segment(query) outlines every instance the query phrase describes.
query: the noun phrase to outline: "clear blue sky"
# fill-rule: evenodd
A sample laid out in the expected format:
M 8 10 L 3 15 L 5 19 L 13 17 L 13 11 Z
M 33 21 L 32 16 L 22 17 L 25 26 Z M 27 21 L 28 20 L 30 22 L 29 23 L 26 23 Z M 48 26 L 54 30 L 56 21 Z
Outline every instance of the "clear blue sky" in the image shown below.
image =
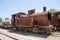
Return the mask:
M 0 17 L 4 18 L 3 19 L 7 17 L 10 18 L 11 18 L 11 15 L 18 12 L 23 12 L 27 13 L 28 10 L 31 9 L 35 8 L 36 10 L 36 12 L 40 12 L 44 9 L 41 9 L 45 6 L 46 6 L 48 11 L 50 8 L 54 8 L 58 10 L 60 10 L 60 0 L 0 0 Z

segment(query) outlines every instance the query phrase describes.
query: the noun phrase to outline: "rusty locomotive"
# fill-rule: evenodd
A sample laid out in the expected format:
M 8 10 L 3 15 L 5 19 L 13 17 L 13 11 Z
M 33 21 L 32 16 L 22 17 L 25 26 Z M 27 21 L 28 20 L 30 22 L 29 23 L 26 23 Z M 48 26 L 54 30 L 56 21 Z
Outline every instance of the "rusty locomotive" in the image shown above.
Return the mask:
M 55 26 L 55 24 L 56 22 L 54 17 L 56 17 L 54 12 L 54 15 L 52 16 L 51 12 L 46 12 L 46 7 L 43 7 L 43 12 L 39 12 L 35 13 L 35 9 L 29 10 L 28 9 L 28 14 L 24 13 L 25 12 L 20 12 L 12 15 L 12 20 L 11 20 L 13 28 L 17 29 L 18 30 L 28 32 L 28 31 L 36 33 L 42 32 L 46 33 L 50 33 L 54 30 Z M 54 27 L 53 25 L 54 23 Z M 56 20 L 57 20 L 57 19 L 56 18 Z
M 46 11 L 46 7 L 43 7 L 43 12 L 35 12 L 35 9 L 32 9 L 32 10 L 28 10 L 28 14 L 24 13 L 24 12 L 19 12 L 19 13 L 13 14 L 11 15 L 12 17 L 11 17 L 11 28 L 21 31 L 28 32 L 29 31 L 29 32 L 39 33 L 39 32 L 50 33 L 53 32 L 55 30 L 59 29 L 60 30 L 60 27 L 59 27 L 60 26 L 60 17 L 59 16 L 60 16 L 60 11 L 54 12 L 54 13 L 51 13 L 51 12 Z M 6 24 L 6 22 L 3 23 L 3 24 Z M 8 23 L 7 23 L 8 24 Z M 6 25 L 5 25 L 6 26 Z M 6 28 L 6 27 L 5 28 Z

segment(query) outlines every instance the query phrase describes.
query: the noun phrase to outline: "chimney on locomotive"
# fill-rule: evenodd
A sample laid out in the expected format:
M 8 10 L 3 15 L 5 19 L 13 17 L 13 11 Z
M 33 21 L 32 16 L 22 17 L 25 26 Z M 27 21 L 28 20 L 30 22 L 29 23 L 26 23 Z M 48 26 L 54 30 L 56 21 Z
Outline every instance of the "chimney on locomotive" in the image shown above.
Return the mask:
M 28 10 L 28 15 L 30 15 L 34 13 L 35 13 L 35 9 L 30 9 L 32 10 Z
M 43 7 L 43 12 L 47 11 L 46 10 L 46 7 Z

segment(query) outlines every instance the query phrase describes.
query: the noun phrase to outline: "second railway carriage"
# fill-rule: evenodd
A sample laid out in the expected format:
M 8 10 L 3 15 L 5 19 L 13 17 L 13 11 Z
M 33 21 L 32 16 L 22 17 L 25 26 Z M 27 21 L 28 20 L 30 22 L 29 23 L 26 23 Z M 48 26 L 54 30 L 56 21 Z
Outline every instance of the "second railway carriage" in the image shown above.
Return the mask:
M 3 20 L 2 24 L 3 28 L 9 28 L 10 30 L 11 26 L 11 20 Z
M 51 24 L 54 26 L 55 30 L 59 29 L 60 31 L 60 11 L 56 11 L 58 12 L 54 12 L 51 16 Z

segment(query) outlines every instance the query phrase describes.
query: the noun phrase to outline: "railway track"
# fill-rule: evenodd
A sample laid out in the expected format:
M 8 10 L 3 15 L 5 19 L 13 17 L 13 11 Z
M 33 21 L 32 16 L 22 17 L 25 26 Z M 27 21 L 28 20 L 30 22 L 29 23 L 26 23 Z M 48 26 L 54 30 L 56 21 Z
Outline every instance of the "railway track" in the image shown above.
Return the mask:
M 14 40 L 19 40 L 15 38 L 10 36 L 3 33 L 0 33 L 0 34 L 10 38 Z M 2 40 L 1 38 L 0 40 Z
M 51 36 L 58 37 L 60 37 L 60 33 L 56 32 L 52 33 L 54 34 L 51 34 Z
M 58 34 L 54 34 L 56 35 L 52 35 L 50 36 L 58 37 L 60 37 L 60 36 L 59 36 L 60 34 L 58 36 Z

